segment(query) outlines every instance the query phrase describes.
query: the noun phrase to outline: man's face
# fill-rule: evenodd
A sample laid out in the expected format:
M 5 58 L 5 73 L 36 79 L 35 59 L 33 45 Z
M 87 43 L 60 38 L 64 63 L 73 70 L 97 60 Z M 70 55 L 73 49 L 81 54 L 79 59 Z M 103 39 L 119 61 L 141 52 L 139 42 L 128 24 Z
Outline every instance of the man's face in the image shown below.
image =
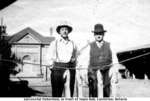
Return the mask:
M 95 40 L 99 42 L 103 41 L 104 33 L 94 33 Z
M 68 37 L 69 32 L 67 27 L 64 27 L 60 28 L 60 33 L 61 37 L 65 38 Z

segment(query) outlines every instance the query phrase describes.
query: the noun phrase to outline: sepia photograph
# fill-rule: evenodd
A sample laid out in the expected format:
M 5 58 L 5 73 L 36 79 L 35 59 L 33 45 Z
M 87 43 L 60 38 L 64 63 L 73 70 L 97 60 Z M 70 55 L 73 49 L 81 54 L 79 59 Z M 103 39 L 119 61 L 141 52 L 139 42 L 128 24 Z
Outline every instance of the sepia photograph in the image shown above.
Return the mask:
M 66 101 L 83 101 L 87 100 L 96 101 L 101 101 L 105 100 L 110 101 L 126 101 L 130 100 L 133 101 L 132 98 L 150 101 L 150 36 L 150 0 L 1 0 L 0 7 L 0 76 L 1 80 L 0 87 L 0 98 L 23 98 L 23 101 Z

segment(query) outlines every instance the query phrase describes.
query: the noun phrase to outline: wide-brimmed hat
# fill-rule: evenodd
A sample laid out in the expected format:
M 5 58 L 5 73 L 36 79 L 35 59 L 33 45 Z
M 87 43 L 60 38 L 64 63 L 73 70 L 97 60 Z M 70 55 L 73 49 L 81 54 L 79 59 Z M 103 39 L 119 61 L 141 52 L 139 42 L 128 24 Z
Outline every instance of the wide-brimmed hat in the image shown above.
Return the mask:
M 70 24 L 66 23 L 68 22 L 63 23 L 65 22 L 61 23 L 61 24 L 57 26 L 56 30 L 58 34 L 60 34 L 60 30 L 62 27 L 66 27 L 68 29 L 68 33 L 70 33 L 73 29 Z
M 96 33 L 102 33 L 106 32 L 106 29 L 105 31 L 102 24 L 96 24 L 94 27 L 94 31 L 91 32 Z

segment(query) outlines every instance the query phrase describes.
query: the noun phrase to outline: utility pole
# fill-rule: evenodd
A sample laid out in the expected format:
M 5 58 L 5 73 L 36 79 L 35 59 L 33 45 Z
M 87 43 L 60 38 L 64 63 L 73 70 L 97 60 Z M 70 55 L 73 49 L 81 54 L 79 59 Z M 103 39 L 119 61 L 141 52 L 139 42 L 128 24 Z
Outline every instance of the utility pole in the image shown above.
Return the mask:
M 50 36 L 54 35 L 53 34 L 53 29 L 54 28 L 50 27 Z
M 6 27 L 7 26 L 3 25 L 3 18 L 1 18 L 0 33 L 0 40 L 3 40 L 6 35 Z

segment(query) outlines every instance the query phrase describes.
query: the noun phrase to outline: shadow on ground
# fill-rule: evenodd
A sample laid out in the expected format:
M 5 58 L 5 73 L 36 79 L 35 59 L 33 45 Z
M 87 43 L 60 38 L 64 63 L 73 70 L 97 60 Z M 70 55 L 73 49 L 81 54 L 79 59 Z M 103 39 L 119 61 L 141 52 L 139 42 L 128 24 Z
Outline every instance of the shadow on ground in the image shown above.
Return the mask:
M 8 93 L 7 97 L 27 97 L 36 96 L 38 94 L 43 94 L 43 92 L 36 90 L 33 89 L 28 86 L 28 81 L 27 80 L 23 80 L 21 81 L 10 81 L 8 89 Z

